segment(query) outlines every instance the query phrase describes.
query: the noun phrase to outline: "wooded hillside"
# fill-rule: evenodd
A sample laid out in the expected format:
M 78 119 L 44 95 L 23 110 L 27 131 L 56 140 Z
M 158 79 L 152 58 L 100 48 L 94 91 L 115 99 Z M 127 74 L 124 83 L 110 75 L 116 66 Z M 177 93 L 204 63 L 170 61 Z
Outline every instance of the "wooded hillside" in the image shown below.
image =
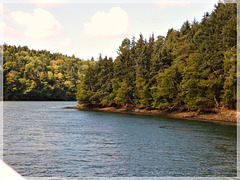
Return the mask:
M 88 66 L 94 62 L 89 61 L 85 61 L 78 58 L 66 56 L 59 53 L 51 53 L 45 50 L 31 50 L 26 46 L 22 47 L 10 46 L 5 44 L 3 47 L 4 57 L 3 55 L 4 79 L 4 88 L 3 86 L 4 94 L 4 100 L 76 100 L 75 96 L 76 90 L 76 84 L 80 83 L 84 76 L 84 73 Z

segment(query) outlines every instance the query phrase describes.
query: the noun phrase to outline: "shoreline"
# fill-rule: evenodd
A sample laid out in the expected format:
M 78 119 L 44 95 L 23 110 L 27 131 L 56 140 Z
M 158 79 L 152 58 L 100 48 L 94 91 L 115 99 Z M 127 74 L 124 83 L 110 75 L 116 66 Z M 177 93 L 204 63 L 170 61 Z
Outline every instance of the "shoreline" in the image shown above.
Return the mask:
M 118 108 L 113 107 L 95 108 L 97 107 L 93 108 L 84 107 L 80 105 L 76 106 L 70 107 L 65 107 L 62 109 L 75 109 L 89 111 L 96 111 L 111 112 L 124 113 L 129 114 L 148 115 L 163 116 L 161 117 L 175 118 L 179 119 L 190 120 L 208 122 L 215 123 L 223 125 L 233 125 L 237 126 L 237 111 L 235 110 L 217 109 L 213 109 L 212 112 L 208 113 L 205 112 L 199 113 L 196 111 L 185 111 L 187 112 L 177 111 L 167 112 L 163 110 L 151 110 L 136 108 L 130 108 L 126 107 Z

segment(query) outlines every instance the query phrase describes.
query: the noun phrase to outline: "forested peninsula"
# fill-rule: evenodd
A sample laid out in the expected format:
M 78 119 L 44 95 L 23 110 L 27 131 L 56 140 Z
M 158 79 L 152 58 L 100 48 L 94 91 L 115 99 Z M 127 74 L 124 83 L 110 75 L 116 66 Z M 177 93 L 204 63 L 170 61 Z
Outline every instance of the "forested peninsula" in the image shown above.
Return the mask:
M 149 38 L 145 38 L 142 34 L 138 37 L 133 36 L 131 39 L 125 38 L 117 50 L 118 56 L 114 59 L 100 55 L 97 61 L 91 60 L 86 61 L 72 56 L 63 55 L 60 53 L 51 53 L 46 50 L 31 50 L 26 46 L 12 46 L 5 44 L 3 45 L 4 95 L 4 100 L 77 100 L 80 105 L 74 108 L 83 109 L 90 109 L 112 111 L 137 112 L 141 112 L 145 114 L 154 114 L 154 112 L 190 112 L 197 114 L 201 114 L 201 112 L 215 112 L 222 111 L 226 114 L 232 113 L 230 121 L 236 121 L 237 87 L 237 4 L 229 3 L 217 3 L 211 13 L 205 13 L 201 21 L 184 22 L 179 30 L 169 29 L 166 37 L 160 35 L 156 37 L 153 33 Z M 222 119 L 226 119 L 225 115 Z
M 191 23 L 188 21 L 184 22 L 180 30 L 169 29 L 166 37 L 158 36 L 156 40 L 152 34 L 147 40 L 141 35 L 137 40 L 134 36 L 131 40 L 127 38 L 123 40 L 118 50 L 118 55 L 116 59 L 100 56 L 97 62 L 88 67 L 82 82 L 78 85 L 76 97 L 81 109 L 114 108 L 113 111 L 117 109 L 124 109 L 127 111 L 141 111 L 141 109 L 148 111 L 157 110 L 172 111 L 195 111 L 199 112 L 204 111 L 216 111 L 214 109 L 236 110 L 237 100 L 237 75 L 236 71 L 237 59 L 237 5 L 233 4 L 217 3 L 211 13 L 205 13 L 200 23 L 195 20 Z

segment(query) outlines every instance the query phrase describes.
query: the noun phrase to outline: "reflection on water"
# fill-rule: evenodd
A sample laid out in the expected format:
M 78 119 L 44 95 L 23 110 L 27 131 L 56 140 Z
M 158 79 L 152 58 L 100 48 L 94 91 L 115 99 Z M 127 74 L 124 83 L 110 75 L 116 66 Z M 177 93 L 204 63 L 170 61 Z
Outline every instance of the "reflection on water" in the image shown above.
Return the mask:
M 76 105 L 76 102 L 4 102 L 4 160 L 20 173 L 25 176 L 44 177 L 50 176 L 65 177 L 121 176 L 124 177 L 129 176 L 146 177 L 159 176 L 236 176 L 236 126 L 226 126 L 203 122 L 190 121 L 164 118 L 155 116 L 146 116 L 112 113 L 88 111 L 80 111 L 72 109 L 60 109 L 60 107 L 71 106 Z

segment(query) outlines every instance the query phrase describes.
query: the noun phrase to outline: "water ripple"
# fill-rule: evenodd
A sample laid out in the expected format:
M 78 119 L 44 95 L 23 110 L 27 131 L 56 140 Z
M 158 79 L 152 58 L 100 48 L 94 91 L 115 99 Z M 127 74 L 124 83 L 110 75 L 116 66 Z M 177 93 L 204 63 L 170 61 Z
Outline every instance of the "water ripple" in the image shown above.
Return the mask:
M 227 176 L 236 177 L 236 127 L 232 126 L 225 126 L 203 122 L 186 121 L 152 116 L 146 116 L 122 114 L 88 111 L 81 111 L 69 109 L 60 109 L 61 107 L 72 106 L 77 102 L 4 102 L 4 160 L 20 173 L 25 176 L 48 177 L 119 177 L 151 177 L 174 176 L 217 176 L 225 177 Z

